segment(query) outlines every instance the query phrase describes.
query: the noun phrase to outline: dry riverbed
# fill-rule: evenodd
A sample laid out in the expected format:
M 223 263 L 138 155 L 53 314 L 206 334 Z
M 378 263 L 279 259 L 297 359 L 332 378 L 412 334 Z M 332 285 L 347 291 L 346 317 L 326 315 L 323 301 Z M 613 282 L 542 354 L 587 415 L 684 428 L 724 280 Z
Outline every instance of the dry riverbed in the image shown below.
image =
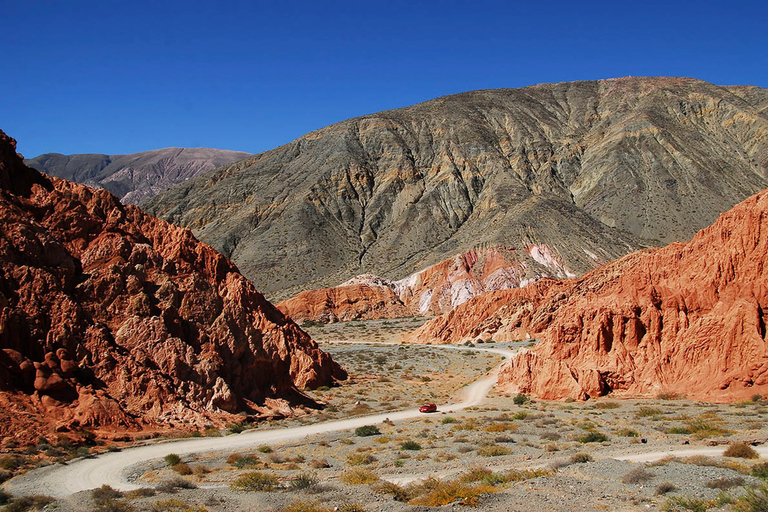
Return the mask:
M 134 469 L 135 482 L 148 490 L 124 495 L 85 491 L 48 505 L 64 512 L 93 510 L 210 511 L 271 510 L 302 511 L 323 510 L 412 511 L 440 505 L 449 510 L 472 504 L 491 511 L 610 510 L 733 510 L 732 502 L 763 481 L 753 475 L 764 459 L 699 455 L 662 458 L 654 462 L 617 461 L 627 455 L 695 449 L 720 451 L 739 442 L 760 446 L 768 437 L 765 423 L 768 407 L 761 401 L 728 405 L 706 404 L 669 396 L 648 400 L 603 398 L 583 403 L 547 402 L 492 392 L 482 405 L 451 414 L 439 412 L 395 423 L 383 422 L 357 432 L 353 430 L 315 435 L 301 442 L 271 443 L 248 450 L 188 455 L 176 460 L 150 460 Z M 399 325 L 404 331 L 419 319 L 396 322 L 357 322 L 310 329 L 315 339 L 351 372 L 350 381 L 338 387 L 310 392 L 328 405 L 325 411 L 295 420 L 259 425 L 258 430 L 411 408 L 423 402 L 448 403 L 467 384 L 482 376 L 503 359 L 495 354 L 461 352 L 426 346 L 395 345 Z M 333 343 L 348 331 L 358 333 L 344 340 L 391 342 L 385 345 Z M 750 455 L 748 448 L 734 455 Z

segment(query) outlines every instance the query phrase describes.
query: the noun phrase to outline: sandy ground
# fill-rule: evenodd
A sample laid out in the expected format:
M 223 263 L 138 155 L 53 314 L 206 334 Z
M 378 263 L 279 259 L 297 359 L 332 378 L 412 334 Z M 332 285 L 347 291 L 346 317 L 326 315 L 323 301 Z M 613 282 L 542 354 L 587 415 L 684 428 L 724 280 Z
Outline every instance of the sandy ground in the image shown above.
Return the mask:
M 413 486 L 432 475 L 450 483 L 472 469 L 492 472 L 490 483 L 513 470 L 538 469 L 542 472 L 487 486 L 476 502 L 484 510 L 659 510 L 673 500 L 697 500 L 711 510 L 730 510 L 728 503 L 761 481 L 749 475 L 751 468 L 768 456 L 766 418 L 768 408 L 762 401 L 725 405 L 696 402 L 677 397 L 649 399 L 616 399 L 608 397 L 581 403 L 531 401 L 517 405 L 514 396 L 496 392 L 485 377 L 504 358 L 499 354 L 396 344 L 397 326 L 378 323 L 337 324 L 320 336 L 311 333 L 352 373 L 349 383 L 312 393 L 329 404 L 324 412 L 293 420 L 261 425 L 242 434 L 158 444 L 104 455 L 63 467 L 43 468 L 25 478 L 15 478 L 4 485 L 10 491 L 65 494 L 107 481 L 115 487 L 151 488 L 178 477 L 179 467 L 170 467 L 161 458 L 170 452 L 178 454 L 192 474 L 183 476 L 198 488 L 120 499 L 137 510 L 173 510 L 161 504 L 173 499 L 202 511 L 283 510 L 300 501 L 311 510 L 355 504 L 363 510 L 427 510 L 423 507 L 397 500 L 384 481 Z M 229 484 L 253 470 L 276 477 L 279 488 L 268 492 L 233 491 Z M 90 491 L 79 491 L 54 503 L 62 512 L 94 510 Z M 760 459 L 722 457 L 723 450 L 738 441 L 754 444 Z M 350 331 L 358 341 L 390 342 L 386 344 L 354 344 L 333 342 L 335 336 Z M 413 408 L 423 401 L 434 401 L 441 406 L 437 414 L 420 414 Z M 375 424 L 380 434 L 364 437 L 356 436 L 355 427 Z M 358 473 L 368 476 L 372 483 L 354 484 L 348 477 Z M 486 345 L 482 348 L 514 350 L 528 342 L 502 346 Z M 57 475 L 58 487 L 45 489 L 47 475 Z M 294 483 L 309 475 L 311 485 L 304 490 Z M 454 510 L 462 500 L 458 497 L 443 508 Z M 400 323 L 408 329 L 415 321 L 409 319 Z M 453 398 L 458 407 L 445 406 Z

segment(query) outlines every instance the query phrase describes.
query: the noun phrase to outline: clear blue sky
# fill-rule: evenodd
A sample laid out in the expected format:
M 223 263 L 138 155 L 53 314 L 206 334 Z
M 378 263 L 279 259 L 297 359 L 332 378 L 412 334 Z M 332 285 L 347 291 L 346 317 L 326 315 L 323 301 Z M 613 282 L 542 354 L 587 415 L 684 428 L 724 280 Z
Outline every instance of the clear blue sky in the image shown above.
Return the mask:
M 19 151 L 29 158 L 45 152 L 119 154 L 173 146 L 202 146 L 259 152 L 290 141 L 311 130 L 355 116 L 405 106 L 448 94 L 477 89 L 527 86 L 536 83 L 646 75 L 689 76 L 720 84 L 749 84 L 768 87 L 768 1 L 530 1 L 364 1 L 346 2 L 149 1 L 1 0 L 0 37 L 3 53 L 0 63 L 0 128 L 19 140 Z

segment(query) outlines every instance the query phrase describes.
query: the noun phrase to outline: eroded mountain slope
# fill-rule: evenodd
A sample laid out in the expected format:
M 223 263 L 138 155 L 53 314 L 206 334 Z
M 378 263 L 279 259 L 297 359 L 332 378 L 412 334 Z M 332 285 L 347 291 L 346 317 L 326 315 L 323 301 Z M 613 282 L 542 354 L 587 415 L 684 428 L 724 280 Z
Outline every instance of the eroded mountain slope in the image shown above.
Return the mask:
M 571 274 L 579 274 L 645 245 L 687 239 L 733 205 L 768 185 L 767 90 L 753 87 L 724 87 L 686 78 L 631 78 L 583 82 L 548 84 L 517 89 L 476 91 L 441 98 L 407 108 L 373 114 L 320 129 L 284 146 L 186 182 L 149 201 L 146 206 L 162 218 L 187 227 L 232 258 L 259 288 L 280 299 L 310 288 L 335 285 L 359 274 L 372 273 L 396 280 L 452 256 L 482 246 L 510 246 L 519 250 L 531 244 L 548 246 Z

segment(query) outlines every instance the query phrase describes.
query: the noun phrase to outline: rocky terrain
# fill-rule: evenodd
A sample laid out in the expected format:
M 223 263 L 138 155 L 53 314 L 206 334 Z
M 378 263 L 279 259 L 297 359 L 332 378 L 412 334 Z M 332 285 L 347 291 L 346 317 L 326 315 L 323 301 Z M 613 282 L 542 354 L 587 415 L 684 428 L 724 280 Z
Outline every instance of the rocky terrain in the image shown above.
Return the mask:
M 424 325 L 410 337 L 416 341 L 438 343 L 501 339 L 526 335 L 541 339 L 533 349 L 524 352 L 503 368 L 499 379 L 502 386 L 552 399 L 594 397 L 617 391 L 629 394 L 675 393 L 712 401 L 730 401 L 768 392 L 768 354 L 764 313 L 768 304 L 768 281 L 764 267 L 768 244 L 768 191 L 763 191 L 727 211 L 711 226 L 699 232 L 690 243 L 675 243 L 663 248 L 637 252 L 585 274 L 582 278 L 568 281 L 542 281 L 531 287 L 485 294 Z
M 252 156 L 248 153 L 208 148 L 165 148 L 157 150 L 121 155 L 87 154 L 64 155 L 56 153 L 47 153 L 25 161 L 26 165 L 49 175 L 88 185 L 97 188 L 103 188 L 118 196 L 124 204 L 137 204 L 148 199 L 172 186 L 222 166 Z
M 247 276 L 270 297 L 285 299 L 307 289 L 335 286 L 359 274 L 375 274 L 394 281 L 477 247 L 504 246 L 521 253 L 531 245 L 547 248 L 548 259 L 558 262 L 562 274 L 547 272 L 553 277 L 577 275 L 644 246 L 687 240 L 733 205 L 767 186 L 768 91 L 757 87 L 721 86 L 686 78 L 627 78 L 596 81 L 548 84 L 516 89 L 476 91 L 440 98 L 407 108 L 367 115 L 312 132 L 291 143 L 180 184 L 145 203 L 150 212 L 187 228 L 234 260 Z M 543 269 L 530 265 L 522 279 L 534 278 Z
M 366 319 L 396 318 L 408 316 L 438 315 L 446 312 L 474 297 L 486 292 L 520 287 L 535 279 L 546 276 L 550 273 L 563 276 L 566 271 L 559 262 L 551 257 L 548 246 L 529 245 L 519 254 L 513 248 L 493 247 L 474 250 L 458 255 L 397 281 L 391 281 L 376 275 L 365 275 L 357 276 L 337 287 L 305 291 L 292 298 L 277 304 L 278 308 L 296 321 L 307 320 L 326 323 L 330 322 Z M 530 267 L 537 269 L 529 280 L 523 276 L 531 274 Z
M 0 439 L 6 444 L 25 442 L 53 432 L 78 432 L 86 428 L 105 435 L 127 430 L 185 430 L 235 421 L 241 412 L 255 417 L 291 415 L 293 406 L 317 404 L 298 389 L 329 385 L 346 374 L 310 337 L 275 308 L 238 271 L 234 264 L 211 248 L 195 239 L 191 232 L 155 218 L 130 205 L 124 206 L 111 193 L 47 176 L 25 166 L 15 151 L 15 141 L 0 132 Z

